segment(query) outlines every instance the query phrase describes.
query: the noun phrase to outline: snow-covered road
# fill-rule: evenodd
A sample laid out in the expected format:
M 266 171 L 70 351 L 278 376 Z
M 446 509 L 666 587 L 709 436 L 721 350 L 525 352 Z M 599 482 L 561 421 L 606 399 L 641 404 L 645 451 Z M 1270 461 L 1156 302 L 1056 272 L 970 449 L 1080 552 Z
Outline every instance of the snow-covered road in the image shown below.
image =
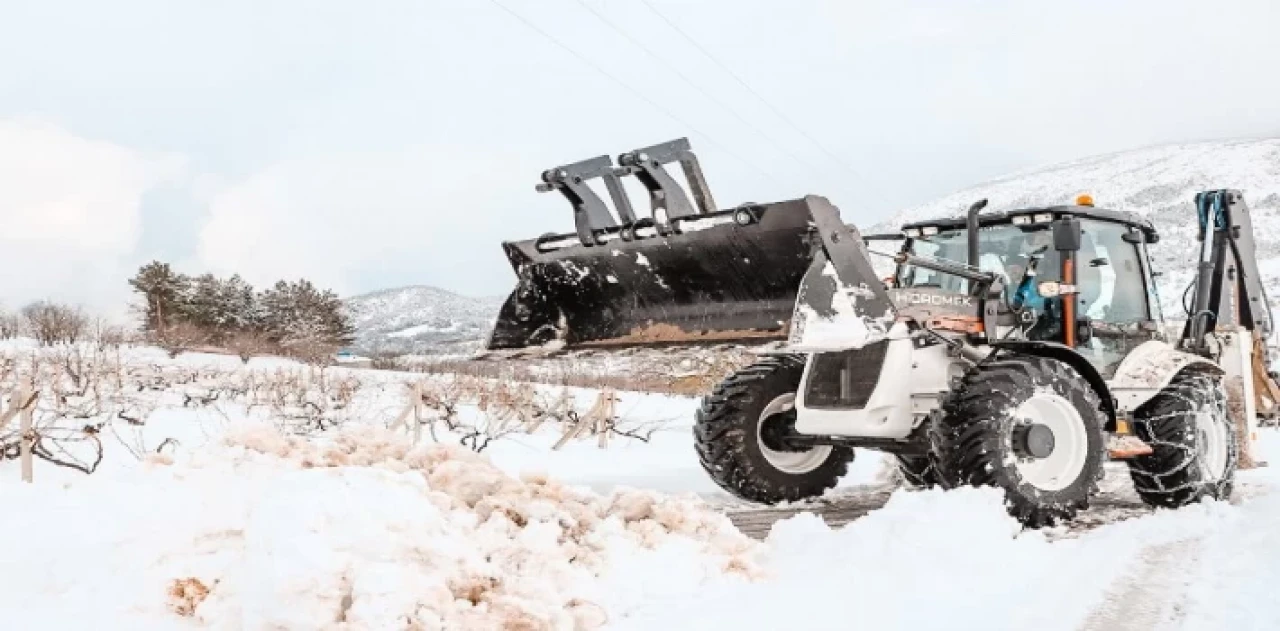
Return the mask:
M 985 490 L 895 492 L 884 505 L 845 525 L 832 528 L 811 512 L 778 521 L 765 541 L 765 581 L 707 589 L 682 603 L 668 602 L 632 617 L 623 628 L 769 629 L 773 628 L 842 629 L 854 622 L 871 629 L 951 628 L 1076 630 L 1155 629 L 1280 629 L 1280 603 L 1269 595 L 1280 574 L 1280 470 L 1267 468 L 1243 472 L 1232 503 L 1208 503 L 1175 511 L 1154 511 L 1141 507 L 1128 489 L 1122 467 L 1112 466 L 1099 505 L 1069 526 L 1021 533 L 1003 514 L 996 493 Z M 1280 455 L 1280 433 L 1267 431 L 1262 450 L 1274 463 Z M 860 500 L 844 496 L 819 509 L 828 512 Z

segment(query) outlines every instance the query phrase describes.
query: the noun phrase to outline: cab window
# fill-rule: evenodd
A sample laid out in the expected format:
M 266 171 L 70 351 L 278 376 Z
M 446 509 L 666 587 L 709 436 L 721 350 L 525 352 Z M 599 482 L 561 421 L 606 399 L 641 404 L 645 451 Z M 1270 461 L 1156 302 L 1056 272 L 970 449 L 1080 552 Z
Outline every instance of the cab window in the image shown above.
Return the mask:
M 1153 319 L 1148 302 L 1147 277 L 1138 245 L 1123 240 L 1130 228 L 1120 224 L 1089 220 L 1081 220 L 1082 240 L 1077 259 L 1077 280 L 1080 318 L 1087 318 L 1092 332 L 1091 339 L 1080 344 L 1078 350 L 1100 369 L 1104 377 L 1110 378 L 1120 361 L 1138 345 L 1150 338 L 1150 333 L 1139 325 Z

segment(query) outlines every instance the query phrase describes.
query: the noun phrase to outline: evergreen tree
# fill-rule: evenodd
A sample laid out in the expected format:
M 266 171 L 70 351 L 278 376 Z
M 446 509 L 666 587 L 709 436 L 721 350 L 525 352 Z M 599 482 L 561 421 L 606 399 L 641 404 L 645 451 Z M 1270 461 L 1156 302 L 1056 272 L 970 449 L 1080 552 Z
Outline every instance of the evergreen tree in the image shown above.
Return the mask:
M 218 295 L 219 309 L 225 330 L 229 332 L 247 332 L 259 329 L 261 324 L 256 295 L 252 286 L 236 274 L 221 283 Z
M 354 330 L 342 308 L 342 302 L 333 291 L 318 289 L 307 280 L 302 279 L 293 283 L 282 281 L 263 293 L 260 299 L 265 329 L 272 339 L 282 344 L 307 342 L 338 346 L 349 343 L 354 337 Z
M 152 332 L 162 331 L 167 324 L 183 317 L 183 302 L 186 297 L 189 279 L 183 275 L 175 273 L 167 263 L 153 261 L 141 267 L 129 283 L 144 299 L 142 330 Z
M 217 277 L 206 273 L 191 280 L 186 294 L 180 304 L 180 313 L 183 320 L 188 323 L 215 335 L 224 329 L 224 321 L 225 315 L 220 307 L 220 295 L 222 283 Z
M 283 347 L 295 356 L 318 361 L 326 360 L 335 349 L 354 340 L 354 329 L 344 312 L 342 302 L 333 291 L 319 289 L 303 278 L 295 282 L 281 281 L 260 293 L 238 275 L 223 279 L 207 273 L 193 278 L 174 273 L 168 264 L 154 261 L 141 268 L 129 284 L 145 298 L 143 329 L 156 334 L 161 341 L 172 345 L 176 352 L 195 343 L 209 343 L 236 347 L 242 357 L 265 351 L 272 346 Z

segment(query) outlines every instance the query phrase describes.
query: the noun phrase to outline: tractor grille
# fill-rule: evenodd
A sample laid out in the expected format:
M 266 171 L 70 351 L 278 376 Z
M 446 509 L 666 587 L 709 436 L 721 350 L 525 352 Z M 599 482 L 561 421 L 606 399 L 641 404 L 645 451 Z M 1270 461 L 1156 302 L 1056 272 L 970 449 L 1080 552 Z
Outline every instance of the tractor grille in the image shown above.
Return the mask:
M 819 408 L 861 408 L 866 404 L 876 386 L 888 346 L 888 341 L 880 341 L 859 349 L 832 353 L 819 353 L 814 356 L 805 391 L 805 406 Z

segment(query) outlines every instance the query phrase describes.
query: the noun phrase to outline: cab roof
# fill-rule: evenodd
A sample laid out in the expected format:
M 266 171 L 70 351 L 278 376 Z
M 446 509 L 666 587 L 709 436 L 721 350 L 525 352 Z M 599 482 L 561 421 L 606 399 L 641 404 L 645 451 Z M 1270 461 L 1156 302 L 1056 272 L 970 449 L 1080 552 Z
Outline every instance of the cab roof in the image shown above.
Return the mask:
M 1042 213 L 1053 213 L 1055 218 L 1065 215 L 1121 224 L 1141 231 L 1148 242 L 1153 243 L 1158 239 L 1156 229 L 1150 221 L 1134 213 L 1097 208 L 1092 206 L 1067 205 L 1033 208 L 1023 208 L 1012 210 L 980 213 L 979 218 L 979 226 L 1000 225 L 1010 223 L 1013 216 Z M 926 227 L 937 227 L 941 229 L 962 229 L 966 227 L 966 218 L 961 216 L 911 222 L 902 225 L 901 230 Z

